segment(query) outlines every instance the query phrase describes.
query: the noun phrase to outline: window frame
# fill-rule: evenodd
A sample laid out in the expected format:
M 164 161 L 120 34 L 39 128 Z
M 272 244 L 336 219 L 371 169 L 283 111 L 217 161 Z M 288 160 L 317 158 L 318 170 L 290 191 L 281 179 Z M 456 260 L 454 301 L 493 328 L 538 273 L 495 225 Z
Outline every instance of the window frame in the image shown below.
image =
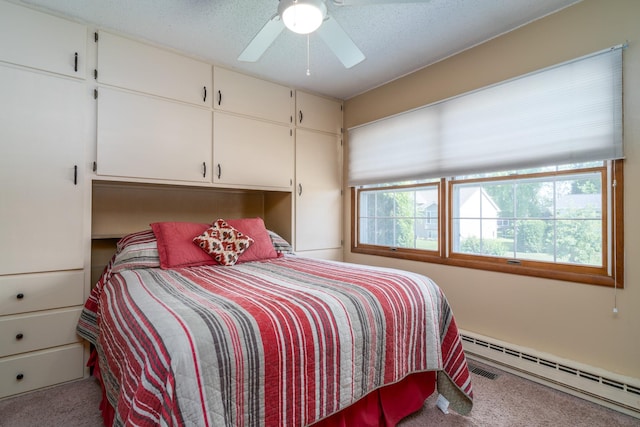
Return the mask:
M 614 160 L 610 162 L 609 172 L 611 176 L 604 180 L 602 191 L 603 206 L 608 207 L 602 211 L 603 233 L 603 266 L 587 266 L 526 260 L 519 259 L 516 263 L 512 259 L 482 255 L 455 253 L 451 252 L 452 221 L 450 216 L 452 211 L 452 187 L 457 181 L 441 178 L 437 184 L 439 189 L 438 234 L 438 251 L 364 244 L 359 242 L 359 226 L 360 210 L 358 199 L 361 188 L 351 187 L 351 252 L 355 253 L 431 263 L 482 270 L 610 287 L 624 288 L 624 259 L 623 255 L 624 241 L 623 160 Z M 539 173 L 535 176 L 555 176 L 574 173 L 581 171 L 605 170 L 605 178 L 608 165 L 601 168 L 585 168 L 577 170 Z M 420 184 L 410 184 L 381 187 L 385 189 L 419 188 Z M 474 181 L 504 180 L 504 177 L 479 179 Z M 612 192 L 610 198 L 608 192 Z M 435 185 L 431 183 L 424 185 Z

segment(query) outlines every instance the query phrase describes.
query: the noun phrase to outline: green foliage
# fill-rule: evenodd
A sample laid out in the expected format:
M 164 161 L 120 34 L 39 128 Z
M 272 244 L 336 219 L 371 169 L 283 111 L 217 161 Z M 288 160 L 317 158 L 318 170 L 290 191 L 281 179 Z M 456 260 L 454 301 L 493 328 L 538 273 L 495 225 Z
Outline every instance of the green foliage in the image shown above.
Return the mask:
M 600 180 L 595 178 L 590 179 L 578 180 L 572 182 L 571 194 L 597 194 L 601 193 L 601 189 Z
M 516 246 L 516 252 L 533 253 L 542 252 L 545 248 L 545 237 L 547 233 L 547 224 L 543 221 L 518 221 L 516 228 L 517 241 Z
M 510 184 L 486 186 L 485 189 L 500 209 L 500 217 L 515 221 L 515 228 L 506 227 L 501 230 L 502 237 L 515 239 L 515 249 L 517 253 L 536 254 L 546 253 L 553 258 L 554 254 L 559 262 L 593 265 L 601 265 L 602 241 L 601 220 L 595 210 L 577 209 L 562 212 L 562 217 L 571 219 L 565 220 L 557 217 L 553 220 L 543 220 L 543 218 L 553 218 L 552 206 L 553 192 L 549 184 L 543 181 L 537 182 L 533 181 L 525 184 Z M 598 177 L 573 180 L 567 190 L 569 194 L 600 194 L 601 185 Z M 485 248 L 483 252 L 472 253 L 487 253 Z
M 472 236 L 461 240 L 460 249 L 462 253 L 479 254 L 495 256 L 503 256 L 506 251 L 502 242 L 496 239 L 482 239 Z
M 377 227 L 368 227 L 369 241 L 385 246 L 412 248 L 416 247 L 415 221 L 414 217 L 416 210 L 413 191 L 392 191 L 376 193 L 375 199 L 375 212 L 377 219 Z
M 565 220 L 557 221 L 556 228 L 555 249 L 559 261 L 571 263 L 593 265 L 602 265 L 602 251 L 601 253 L 602 239 L 601 220 L 583 220 L 579 218 L 593 218 L 593 212 L 587 212 L 583 210 L 577 210 L 572 213 L 573 220 Z

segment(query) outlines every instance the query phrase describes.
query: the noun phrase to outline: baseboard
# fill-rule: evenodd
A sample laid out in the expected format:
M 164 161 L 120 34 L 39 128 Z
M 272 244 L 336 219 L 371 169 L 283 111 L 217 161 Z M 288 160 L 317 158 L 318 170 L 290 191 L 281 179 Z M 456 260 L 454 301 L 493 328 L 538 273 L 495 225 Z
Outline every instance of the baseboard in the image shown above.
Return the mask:
M 640 419 L 640 380 L 619 375 L 572 361 L 562 359 L 551 355 L 461 330 L 460 332 L 465 352 L 469 359 L 476 360 L 528 379 L 607 407 Z

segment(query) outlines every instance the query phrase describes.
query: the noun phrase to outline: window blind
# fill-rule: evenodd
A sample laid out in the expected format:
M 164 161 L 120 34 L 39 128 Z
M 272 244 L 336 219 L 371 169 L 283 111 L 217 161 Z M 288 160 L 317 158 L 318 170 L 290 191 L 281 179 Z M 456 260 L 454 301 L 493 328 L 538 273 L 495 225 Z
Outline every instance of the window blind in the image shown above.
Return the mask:
M 623 158 L 622 119 L 622 46 L 615 47 L 413 110 L 349 129 L 348 182 L 350 186 L 452 176 L 488 172 Z

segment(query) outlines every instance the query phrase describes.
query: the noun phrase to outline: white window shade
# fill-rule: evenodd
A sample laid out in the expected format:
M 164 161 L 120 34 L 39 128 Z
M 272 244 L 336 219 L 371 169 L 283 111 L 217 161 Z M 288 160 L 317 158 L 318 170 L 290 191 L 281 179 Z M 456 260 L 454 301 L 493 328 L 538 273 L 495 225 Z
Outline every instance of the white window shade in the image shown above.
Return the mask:
M 622 48 L 616 47 L 414 110 L 370 123 L 349 130 L 349 156 L 348 181 L 351 186 L 418 179 L 445 177 L 475 173 L 623 158 L 622 131 Z

